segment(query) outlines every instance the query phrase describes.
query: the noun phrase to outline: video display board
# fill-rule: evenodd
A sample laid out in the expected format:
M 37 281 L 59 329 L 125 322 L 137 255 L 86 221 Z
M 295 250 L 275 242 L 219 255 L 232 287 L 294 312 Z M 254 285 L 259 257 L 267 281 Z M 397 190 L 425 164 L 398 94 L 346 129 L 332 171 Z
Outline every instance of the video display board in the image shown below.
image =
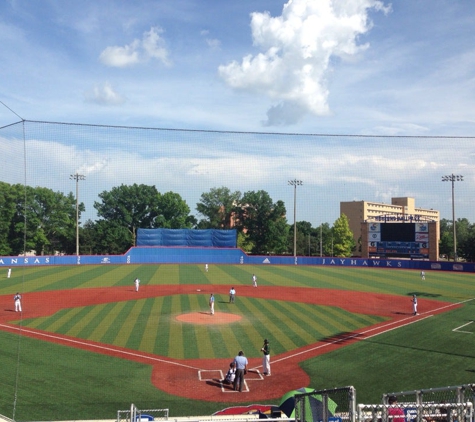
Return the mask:
M 429 255 L 429 248 L 428 223 L 370 223 L 368 228 L 369 254 L 374 256 L 387 257 L 427 258 Z

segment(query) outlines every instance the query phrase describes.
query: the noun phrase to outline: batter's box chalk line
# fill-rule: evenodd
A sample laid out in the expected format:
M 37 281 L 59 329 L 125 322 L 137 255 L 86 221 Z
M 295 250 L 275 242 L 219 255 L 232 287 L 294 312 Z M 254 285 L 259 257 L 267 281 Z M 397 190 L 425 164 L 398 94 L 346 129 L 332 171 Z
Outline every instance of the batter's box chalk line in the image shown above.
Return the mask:
M 219 383 L 223 393 L 237 393 L 230 386 L 222 382 L 225 376 L 222 370 L 198 370 L 198 380 L 204 382 L 208 382 Z M 254 370 L 248 370 L 244 380 L 244 385 L 243 392 L 250 392 L 248 382 L 259 381 L 264 380 L 264 377 L 259 370 L 252 369 Z

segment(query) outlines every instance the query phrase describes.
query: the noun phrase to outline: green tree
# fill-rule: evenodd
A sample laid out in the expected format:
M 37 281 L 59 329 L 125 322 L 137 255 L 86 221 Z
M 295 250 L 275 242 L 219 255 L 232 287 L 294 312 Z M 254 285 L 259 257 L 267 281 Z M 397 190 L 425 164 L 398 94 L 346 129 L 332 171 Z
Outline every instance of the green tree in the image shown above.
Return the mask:
M 10 227 L 16 211 L 17 195 L 13 186 L 4 182 L 0 182 L 0 255 L 9 255 L 12 253 L 12 249 L 9 237 Z
M 244 194 L 241 200 L 241 205 L 237 211 L 239 224 L 238 226 L 239 230 L 245 233 L 253 244 L 252 253 L 257 254 L 265 254 L 269 253 L 278 254 L 284 253 L 287 249 L 287 245 L 288 227 L 286 219 L 286 211 L 284 203 L 281 200 L 274 203 L 267 192 L 260 190 L 259 192 L 251 191 Z
M 328 223 L 322 223 L 317 230 L 318 230 L 319 247 L 318 248 L 318 255 L 327 256 L 331 256 L 333 253 L 333 234 L 332 229 Z M 321 245 L 322 250 L 319 249 Z
M 247 253 L 251 253 L 254 247 L 254 244 L 250 239 L 248 235 L 242 232 L 238 232 L 237 235 L 237 247 L 241 249 L 245 252 Z
M 464 254 L 464 249 L 460 245 L 466 245 L 466 241 L 470 236 L 470 231 L 471 225 L 467 218 L 456 219 L 456 232 L 457 248 L 457 252 L 458 258 L 465 259 Z
M 241 197 L 241 192 L 238 191 L 232 192 L 227 187 L 221 187 L 219 188 L 213 188 L 207 193 L 202 193 L 200 203 L 197 203 L 196 210 L 207 218 L 199 223 L 201 228 L 231 229 L 234 226 Z
M 107 227 L 114 228 L 120 226 L 126 228 L 130 235 L 126 238 L 131 240 L 128 246 L 134 246 L 136 242 L 136 233 L 138 228 L 155 228 L 158 215 L 158 201 L 159 197 L 158 192 L 155 186 L 140 185 L 134 184 L 130 186 L 121 184 L 121 186 L 112 188 L 111 191 L 104 191 L 98 195 L 102 202 L 94 201 L 94 206 L 97 211 L 98 216 L 112 224 L 100 226 L 103 228 Z
M 93 252 L 96 254 L 122 254 L 126 252 L 133 243 L 132 234 L 128 228 L 114 221 L 99 220 L 95 222 L 93 232 L 96 239 Z
M 136 245 L 136 234 L 138 228 L 188 228 L 192 226 L 193 220 L 189 215 L 190 210 L 187 204 L 178 194 L 171 192 L 160 194 L 154 186 L 132 184 L 131 186 L 125 185 L 114 187 L 109 191 L 104 191 L 98 195 L 102 202 L 95 201 L 94 205 L 98 214 L 107 224 L 102 223 L 96 228 L 105 238 L 114 239 L 120 234 L 124 237 L 124 242 L 120 241 L 117 244 L 122 254 L 130 247 Z M 123 236 L 124 230 L 120 230 L 121 226 L 128 232 L 127 236 Z M 113 233 L 105 233 L 109 229 Z
M 158 194 L 158 215 L 155 221 L 154 226 L 156 227 L 174 229 L 187 228 L 191 228 L 194 220 L 189 217 L 190 209 L 189 207 L 179 194 L 171 192 L 168 192 L 164 194 Z
M 80 242 L 80 254 L 92 255 L 96 253 L 96 248 L 97 238 L 95 230 L 95 222 L 90 219 L 88 219 L 79 230 Z
M 347 257 L 351 256 L 356 246 L 353 236 L 353 234 L 349 227 L 349 220 L 345 214 L 341 214 L 339 218 L 335 221 L 332 229 L 333 235 L 333 255 L 340 257 Z
M 444 255 L 449 259 L 453 254 L 453 228 L 452 221 L 443 218 L 440 222 L 440 230 L 439 253 L 440 255 Z
M 443 219 L 440 222 L 440 231 L 439 254 L 447 256 L 448 259 L 453 259 L 454 251 L 454 246 L 453 242 L 454 238 L 453 233 L 453 220 Z M 463 256 L 466 252 L 466 247 L 461 249 L 460 246 L 463 245 L 467 246 L 467 239 L 469 239 L 471 235 L 471 225 L 467 218 L 463 218 L 456 220 L 456 227 L 457 253 L 460 258 L 467 259 Z
M 310 222 L 304 221 L 299 221 L 301 222 L 296 222 L 297 230 L 296 247 L 297 255 L 302 256 L 310 255 L 311 237 L 312 231 L 312 227 Z M 289 235 L 288 236 L 288 247 L 287 252 L 293 255 L 294 231 L 294 225 L 290 224 L 288 228 Z
M 76 212 L 76 202 L 71 192 L 68 196 L 60 192 L 55 192 L 49 189 L 40 187 L 33 188 L 28 186 L 14 185 L 16 196 L 16 211 L 11 221 L 9 236 L 12 254 L 18 254 L 24 251 L 35 250 L 37 255 L 52 254 L 56 252 L 67 252 L 73 243 L 75 236 Z M 80 203 L 79 211 L 84 210 L 84 204 Z
M 458 247 L 457 249 L 459 257 L 469 262 L 475 262 L 475 224 L 471 224 L 467 229 L 464 237 L 458 243 Z

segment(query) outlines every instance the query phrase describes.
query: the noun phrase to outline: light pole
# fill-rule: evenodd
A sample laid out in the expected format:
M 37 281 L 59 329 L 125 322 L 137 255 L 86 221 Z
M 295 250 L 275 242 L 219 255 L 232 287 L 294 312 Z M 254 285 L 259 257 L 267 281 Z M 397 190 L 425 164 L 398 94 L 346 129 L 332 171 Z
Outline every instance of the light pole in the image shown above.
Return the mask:
M 85 180 L 85 176 L 77 173 L 70 175 L 70 179 L 76 181 L 76 255 L 79 256 L 79 180 Z
M 458 175 L 450 174 L 452 175 L 442 176 L 442 181 L 445 182 L 450 181 L 452 184 L 452 210 L 453 232 L 453 243 L 454 257 L 454 261 L 457 261 L 457 252 L 456 231 L 455 211 L 454 200 L 454 185 L 455 181 L 463 181 L 463 177 L 462 175 Z
M 288 184 L 294 187 L 294 247 L 293 245 L 294 252 L 294 257 L 295 259 L 297 255 L 296 250 L 296 241 L 297 237 L 296 222 L 296 190 L 297 186 L 303 185 L 303 181 L 295 179 L 294 180 L 290 180 L 289 179 Z

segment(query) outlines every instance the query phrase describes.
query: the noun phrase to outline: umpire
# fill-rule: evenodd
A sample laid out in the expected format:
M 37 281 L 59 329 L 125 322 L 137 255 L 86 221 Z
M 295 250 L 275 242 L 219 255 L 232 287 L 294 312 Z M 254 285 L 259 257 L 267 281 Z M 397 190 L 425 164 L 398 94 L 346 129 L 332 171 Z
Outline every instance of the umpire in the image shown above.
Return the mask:
M 234 360 L 236 369 L 236 374 L 233 386 L 234 391 L 237 391 L 239 385 L 239 392 L 242 392 L 242 388 L 244 383 L 244 376 L 247 372 L 247 368 L 248 362 L 247 358 L 244 355 L 243 351 L 239 351 L 238 356 L 236 356 Z

